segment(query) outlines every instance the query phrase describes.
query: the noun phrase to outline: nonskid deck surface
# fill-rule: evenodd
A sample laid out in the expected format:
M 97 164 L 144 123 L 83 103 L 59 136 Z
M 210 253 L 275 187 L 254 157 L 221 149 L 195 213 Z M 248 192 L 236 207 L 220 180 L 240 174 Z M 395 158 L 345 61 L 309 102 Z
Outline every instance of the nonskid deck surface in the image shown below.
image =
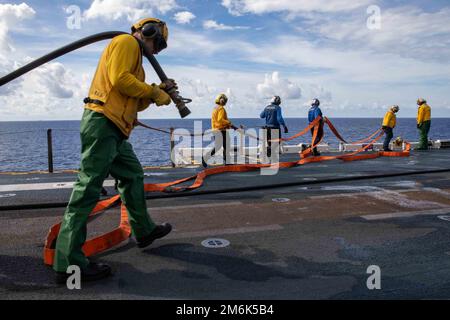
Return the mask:
M 240 173 L 225 173 L 207 178 L 203 186 L 197 190 L 189 191 L 188 195 L 193 195 L 214 192 L 225 192 L 237 189 L 241 191 L 246 188 L 276 187 L 282 185 L 298 184 L 303 185 L 315 184 L 322 181 L 348 180 L 354 178 L 360 178 L 383 175 L 393 175 L 405 173 L 442 170 L 450 169 L 450 150 L 442 150 L 424 152 L 412 152 L 410 157 L 402 158 L 381 158 L 369 160 L 349 162 L 344 162 L 337 160 L 312 163 L 289 169 L 280 169 L 276 175 L 262 175 L 259 171 Z M 0 209 L 43 204 L 65 206 L 70 196 L 72 187 L 76 177 L 76 173 L 63 173 L 47 174 L 0 174 Z M 146 170 L 145 175 L 145 183 L 158 183 L 167 182 L 194 175 L 203 169 L 194 166 L 187 168 L 158 168 Z M 113 187 L 114 181 L 110 178 L 104 183 L 109 196 L 117 194 Z M 148 198 L 181 196 L 181 194 L 149 193 Z M 299 158 L 296 154 L 282 157 L 281 161 L 294 161 Z M 188 185 L 192 182 L 188 182 L 183 185 Z
M 149 199 L 148 204 L 151 215 L 157 222 L 170 221 L 175 228 L 167 238 L 157 241 L 145 250 L 139 250 L 132 239 L 120 247 L 95 257 L 112 265 L 115 273 L 110 279 L 83 285 L 81 290 L 71 291 L 53 284 L 53 272 L 42 264 L 43 240 L 50 226 L 61 220 L 63 208 L 4 211 L 0 212 L 0 298 L 64 299 L 271 299 L 446 298 L 450 296 L 450 172 L 442 172 L 375 179 L 303 185 L 235 193 L 208 194 L 167 199 Z M 330 162 L 284 170 L 292 175 L 269 177 L 267 179 L 322 179 L 333 176 L 375 173 L 383 168 L 384 172 L 444 169 L 449 153 L 440 151 L 416 154 L 404 159 L 380 159 L 349 163 Z M 90 237 L 112 229 L 119 221 L 119 212 L 116 207 L 88 225 Z M 257 173 L 245 173 L 243 178 L 236 174 L 226 174 L 210 178 L 204 188 L 218 188 L 220 184 L 231 187 L 232 182 L 249 183 L 250 177 L 260 179 Z M 366 283 L 369 276 L 366 272 L 370 264 L 381 267 L 381 290 L 368 290 Z M 153 172 L 168 172 L 165 176 L 151 175 L 149 181 L 165 181 L 184 176 L 191 168 Z M 206 248 L 200 243 L 209 238 L 221 238 L 231 242 L 226 248 Z

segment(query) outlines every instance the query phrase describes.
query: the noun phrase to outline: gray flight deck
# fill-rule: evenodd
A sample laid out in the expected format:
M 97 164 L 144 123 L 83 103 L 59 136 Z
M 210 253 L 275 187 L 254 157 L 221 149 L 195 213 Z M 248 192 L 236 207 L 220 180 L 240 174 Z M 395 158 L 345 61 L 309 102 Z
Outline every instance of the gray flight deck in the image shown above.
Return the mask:
M 150 214 L 157 222 L 170 221 L 174 227 L 173 233 L 144 250 L 137 249 L 133 239 L 94 258 L 108 263 L 113 267 L 114 275 L 108 279 L 83 285 L 81 290 L 71 290 L 54 284 L 52 270 L 44 265 L 42 259 L 43 241 L 50 226 L 60 221 L 71 190 L 69 184 L 76 178 L 74 173 L 36 174 L 0 174 L 0 299 L 405 299 L 450 298 L 450 150 L 435 150 L 427 152 L 414 152 L 407 158 L 382 158 L 353 162 L 329 161 L 281 170 L 274 176 L 262 176 L 259 172 L 229 173 L 208 177 L 201 188 L 190 192 L 170 194 L 156 193 L 148 194 Z M 146 183 L 166 182 L 195 174 L 200 168 L 154 168 L 146 170 Z M 115 228 L 119 220 L 119 208 L 113 208 L 88 226 L 90 237 Z M 371 264 L 381 268 L 381 290 L 369 290 L 366 285 L 367 269 Z M 223 248 L 206 248 L 200 243 L 209 238 L 227 239 L 231 244 Z M 107 186 L 110 195 L 115 193 L 113 187 Z

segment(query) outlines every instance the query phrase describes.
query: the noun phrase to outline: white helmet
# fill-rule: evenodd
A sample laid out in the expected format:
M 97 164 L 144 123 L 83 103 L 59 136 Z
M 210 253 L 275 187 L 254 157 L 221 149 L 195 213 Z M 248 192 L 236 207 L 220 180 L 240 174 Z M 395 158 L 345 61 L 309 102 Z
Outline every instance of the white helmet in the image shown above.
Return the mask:
M 421 98 L 420 97 L 417 101 L 417 103 L 419 106 L 427 102 L 425 99 Z
M 272 104 L 279 105 L 281 104 L 281 98 L 278 96 L 274 96 L 271 101 Z
M 316 98 L 312 100 L 311 103 L 312 106 L 320 106 L 320 101 Z
M 399 111 L 400 109 L 398 105 L 392 105 L 390 109 L 395 113 Z

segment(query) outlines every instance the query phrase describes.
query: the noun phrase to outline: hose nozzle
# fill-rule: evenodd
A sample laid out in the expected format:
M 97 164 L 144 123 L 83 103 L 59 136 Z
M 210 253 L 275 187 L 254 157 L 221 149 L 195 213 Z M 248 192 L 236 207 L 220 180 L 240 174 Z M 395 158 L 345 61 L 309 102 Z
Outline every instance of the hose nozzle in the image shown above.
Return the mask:
M 189 103 L 193 101 L 190 99 L 181 97 L 178 91 L 174 88 L 170 89 L 172 90 L 167 91 L 167 92 L 176 106 L 179 112 L 181 118 L 184 118 L 188 116 L 191 112 L 189 109 L 185 104 Z

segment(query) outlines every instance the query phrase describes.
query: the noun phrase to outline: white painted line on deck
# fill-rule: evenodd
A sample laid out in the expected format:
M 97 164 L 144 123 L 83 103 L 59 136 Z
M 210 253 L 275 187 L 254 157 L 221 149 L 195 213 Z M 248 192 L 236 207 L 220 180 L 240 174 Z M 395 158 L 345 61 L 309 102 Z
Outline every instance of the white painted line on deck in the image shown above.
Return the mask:
M 72 189 L 75 182 L 52 182 L 50 183 L 44 183 L 24 184 L 4 185 L 0 185 L 0 192 L 4 192 L 25 191 L 49 190 L 60 189 Z M 115 183 L 114 180 L 106 180 L 102 186 L 109 187 L 114 186 Z
M 148 210 L 162 210 L 160 211 L 169 210 L 178 210 L 187 209 L 204 208 L 208 208 L 224 206 L 236 206 L 241 205 L 244 203 L 239 201 L 238 201 L 235 201 L 231 202 L 225 202 L 219 203 L 221 202 L 202 204 L 187 205 L 181 206 L 173 206 L 153 207 L 149 207 Z
M 181 239 L 201 237 L 215 237 L 221 235 L 236 234 L 257 232 L 272 231 L 282 230 L 283 228 L 282 226 L 277 224 L 278 225 L 255 226 L 235 228 L 220 229 L 212 230 L 197 231 L 185 232 L 177 232 L 169 234 L 165 239 Z
M 381 220 L 399 218 L 404 218 L 417 216 L 424 215 L 442 215 L 450 213 L 450 207 L 447 207 L 443 208 L 430 210 L 414 211 L 402 212 L 398 212 L 382 214 L 364 215 L 360 217 L 362 218 L 369 221 Z
M 314 196 L 310 196 L 307 198 L 313 199 L 317 199 L 336 198 L 345 197 L 366 196 L 373 196 L 384 192 L 391 193 L 403 193 L 414 192 L 423 191 L 420 189 L 402 189 L 392 190 L 381 188 L 380 187 L 378 191 L 373 191 L 367 192 L 362 188 L 361 187 L 361 192 L 337 193 L 322 195 Z M 332 190 L 316 189 L 312 189 L 312 191 L 330 191 Z

